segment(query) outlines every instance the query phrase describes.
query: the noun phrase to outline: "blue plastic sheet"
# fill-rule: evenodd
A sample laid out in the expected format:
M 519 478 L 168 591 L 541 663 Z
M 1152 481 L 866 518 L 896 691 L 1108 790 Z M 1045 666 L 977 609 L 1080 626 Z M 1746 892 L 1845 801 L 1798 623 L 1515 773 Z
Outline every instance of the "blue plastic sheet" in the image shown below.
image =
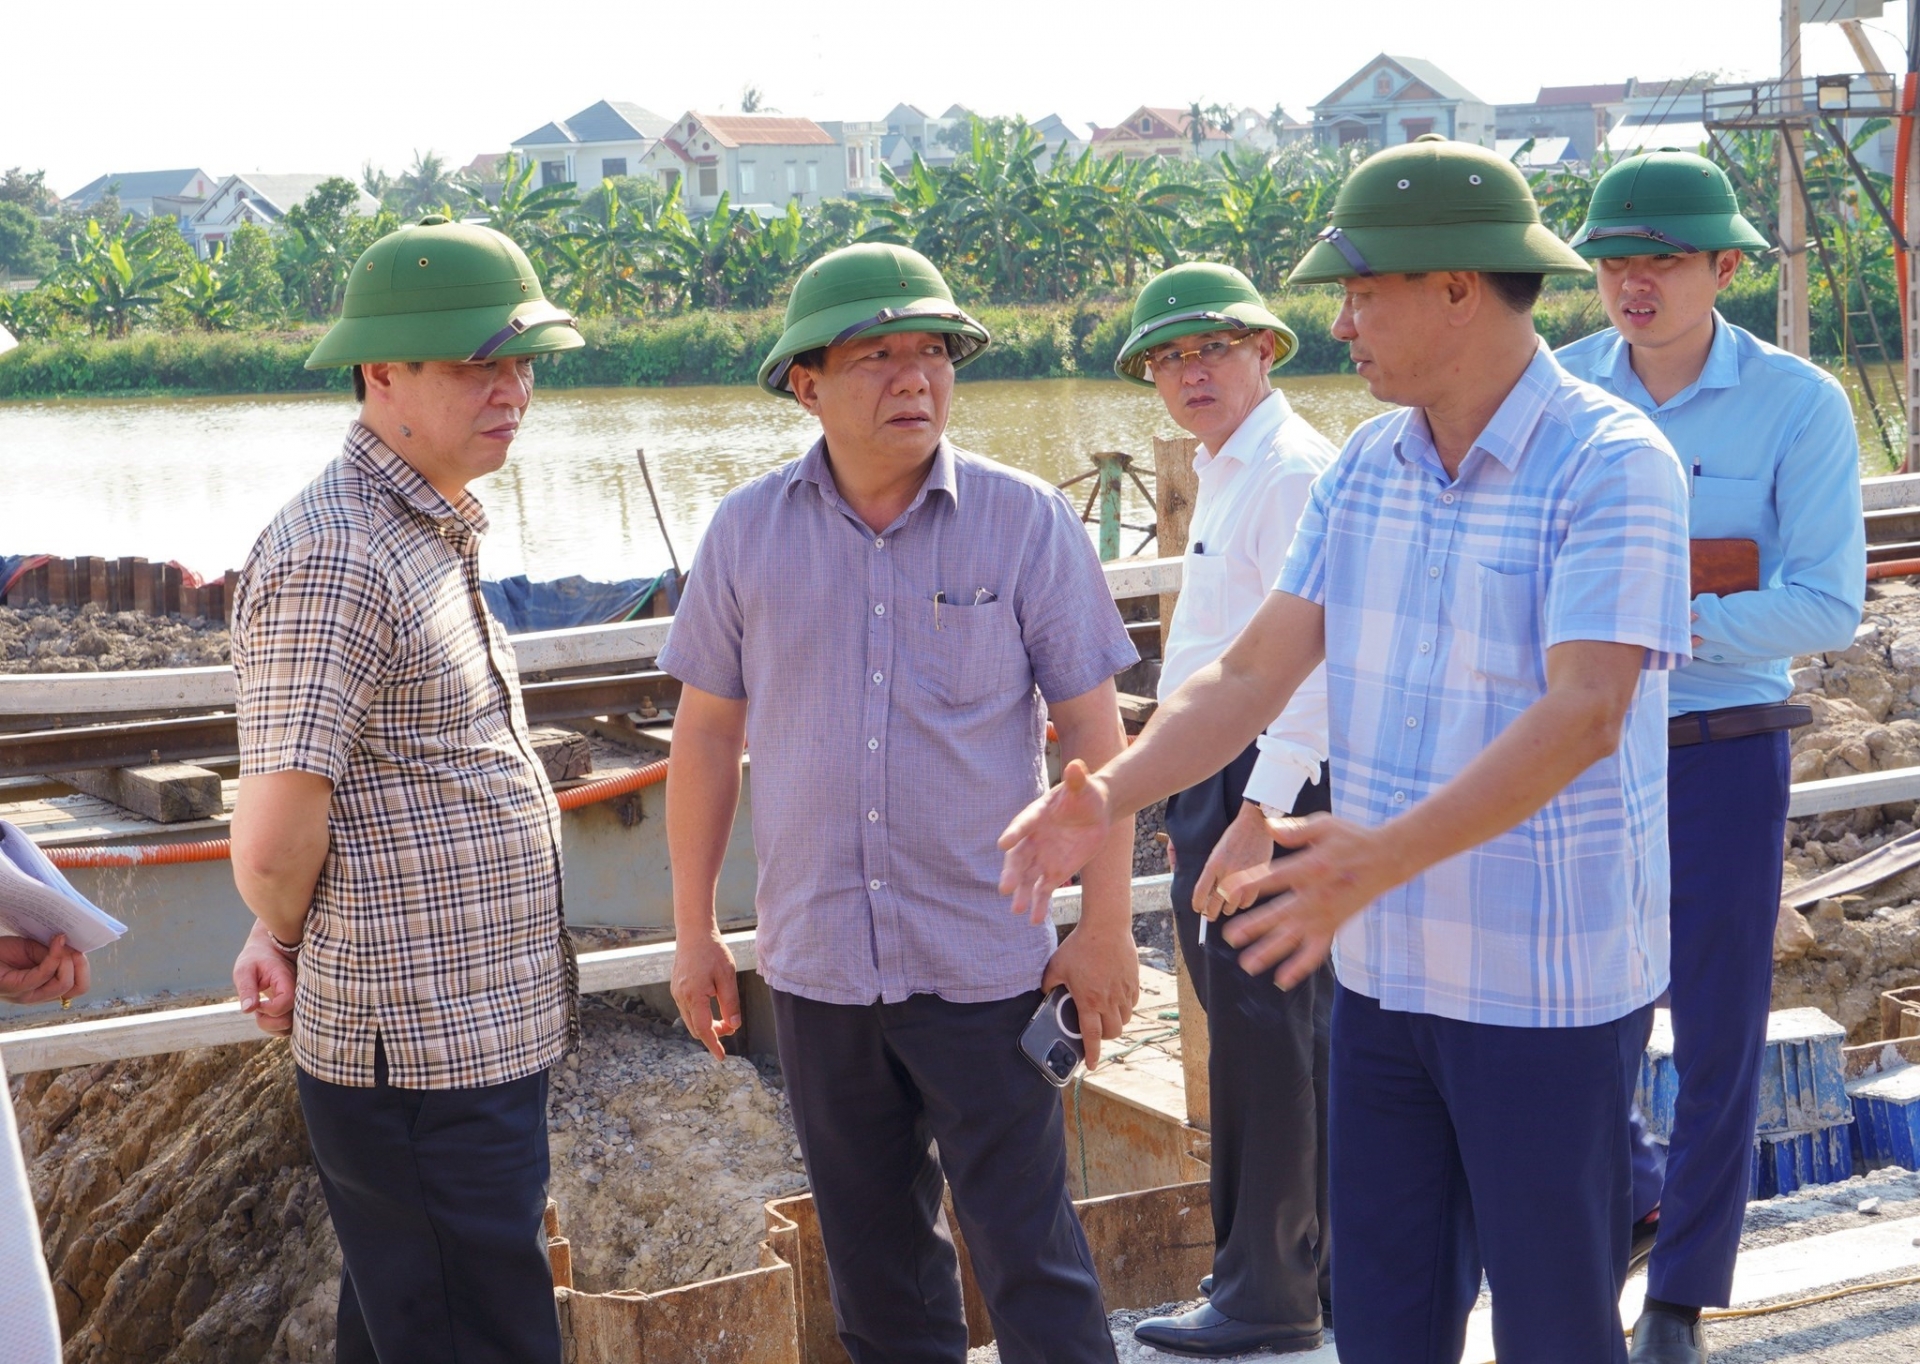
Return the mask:
M 656 593 L 666 592 L 669 610 L 678 605 L 679 583 L 670 570 L 655 577 L 606 583 L 575 576 L 537 583 L 522 575 L 482 583 L 482 592 L 489 609 L 510 634 L 524 633 L 629 620 L 650 605 Z

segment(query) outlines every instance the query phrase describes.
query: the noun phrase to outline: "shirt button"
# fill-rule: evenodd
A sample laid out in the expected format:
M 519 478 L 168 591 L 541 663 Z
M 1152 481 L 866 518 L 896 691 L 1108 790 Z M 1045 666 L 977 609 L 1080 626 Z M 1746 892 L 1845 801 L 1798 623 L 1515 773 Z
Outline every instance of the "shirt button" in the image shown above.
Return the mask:
M 1429 569 L 1429 578 L 1437 578 L 1440 574 L 1440 570 L 1438 566 L 1431 566 Z
M 1405 721 L 1406 726 L 1410 728 L 1416 727 L 1417 723 L 1416 717 L 1408 716 Z
M 1451 493 L 1445 493 L 1442 497 L 1442 502 L 1451 505 L 1455 500 L 1455 495 Z
M 877 537 L 874 542 L 875 549 L 884 549 L 886 542 L 884 537 Z
M 884 675 L 882 671 L 877 671 L 872 674 L 872 679 L 875 684 L 883 683 Z
M 881 882 L 877 879 L 869 880 L 869 889 L 876 891 L 881 888 Z
M 869 810 L 867 817 L 870 822 L 877 822 L 878 818 L 879 818 L 877 810 Z
M 1431 646 L 1430 642 L 1423 641 L 1418 645 L 1419 653 L 1424 654 L 1430 652 Z
M 878 616 L 884 616 L 886 608 L 884 604 L 875 604 L 874 613 Z
M 878 746 L 878 742 L 877 738 L 870 738 L 867 745 L 870 751 L 877 750 Z
M 1404 791 L 1395 791 L 1392 795 L 1392 802 L 1396 805 L 1402 805 L 1406 803 L 1406 795 Z

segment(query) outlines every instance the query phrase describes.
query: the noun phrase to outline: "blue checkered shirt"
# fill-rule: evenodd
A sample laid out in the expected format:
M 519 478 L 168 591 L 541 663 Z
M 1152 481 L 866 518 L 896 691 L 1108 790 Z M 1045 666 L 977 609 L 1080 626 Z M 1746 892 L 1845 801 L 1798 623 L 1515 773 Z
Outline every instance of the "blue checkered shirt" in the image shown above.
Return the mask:
M 1325 607 L 1334 803 L 1337 815 L 1367 826 L 1382 825 L 1445 785 L 1546 691 L 1546 650 L 1575 639 L 1643 645 L 1648 656 L 1619 745 L 1524 823 L 1388 892 L 1341 928 L 1334 958 L 1341 983 L 1394 1009 L 1506 1026 L 1587 1026 L 1613 1020 L 1653 1000 L 1668 983 L 1665 673 L 1689 657 L 1686 491 L 1677 457 L 1652 423 L 1630 406 L 1568 376 L 1543 346 L 1450 480 L 1439 460 L 1423 412 L 1401 409 L 1360 426 L 1314 491 L 1277 587 Z

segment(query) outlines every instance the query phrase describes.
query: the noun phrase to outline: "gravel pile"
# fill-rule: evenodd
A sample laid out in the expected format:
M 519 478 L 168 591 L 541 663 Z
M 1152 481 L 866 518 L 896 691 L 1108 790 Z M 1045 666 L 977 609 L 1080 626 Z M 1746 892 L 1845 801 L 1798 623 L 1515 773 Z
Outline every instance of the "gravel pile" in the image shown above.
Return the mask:
M 231 662 L 228 634 L 223 623 L 202 618 L 159 617 L 133 612 L 110 613 L 95 604 L 79 609 L 37 606 L 0 607 L 0 673 L 67 673 L 212 666 Z

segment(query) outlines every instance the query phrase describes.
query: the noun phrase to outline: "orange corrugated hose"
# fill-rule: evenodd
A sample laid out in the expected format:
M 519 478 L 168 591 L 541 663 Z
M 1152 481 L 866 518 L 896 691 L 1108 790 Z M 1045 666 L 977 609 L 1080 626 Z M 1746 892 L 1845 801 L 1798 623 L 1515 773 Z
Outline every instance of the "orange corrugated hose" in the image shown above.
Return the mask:
M 124 868 L 140 866 L 173 865 L 227 860 L 232 856 L 230 839 L 130 847 L 59 847 L 45 849 L 48 859 L 59 868 Z M 668 765 L 664 758 L 623 774 L 584 783 L 555 795 L 560 809 L 568 811 L 623 796 L 665 781 Z

